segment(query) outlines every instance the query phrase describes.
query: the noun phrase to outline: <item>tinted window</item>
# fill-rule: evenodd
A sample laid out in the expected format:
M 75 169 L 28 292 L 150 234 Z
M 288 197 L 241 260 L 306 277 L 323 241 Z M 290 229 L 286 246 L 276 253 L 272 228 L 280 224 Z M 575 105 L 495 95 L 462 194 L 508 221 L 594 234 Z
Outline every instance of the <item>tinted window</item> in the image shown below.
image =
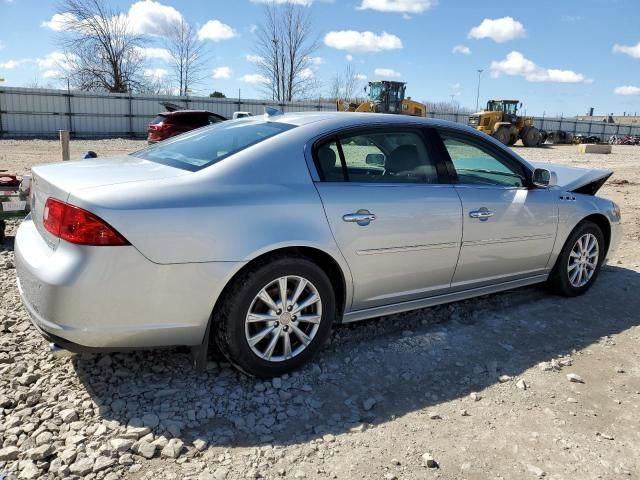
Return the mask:
M 226 157 L 278 134 L 295 127 L 294 125 L 276 122 L 267 122 L 263 120 L 244 120 L 231 122 L 221 122 L 210 127 L 193 131 L 167 141 L 149 147 L 132 154 L 137 157 L 187 170 L 194 171 L 204 168 Z
M 490 148 L 473 139 L 468 139 L 454 134 L 442 133 L 442 139 L 452 161 L 458 177 L 458 183 L 465 184 L 492 186 L 521 187 L 525 185 L 523 169 L 491 152 Z
M 151 122 L 151 124 L 157 125 L 165 121 L 166 120 L 165 116 L 161 115 L 157 115 Z
M 341 181 L 375 183 L 439 183 L 435 165 L 429 157 L 420 132 L 414 131 L 377 129 L 369 132 L 364 131 L 353 134 L 340 135 L 319 145 L 316 150 L 316 159 L 323 181 Z

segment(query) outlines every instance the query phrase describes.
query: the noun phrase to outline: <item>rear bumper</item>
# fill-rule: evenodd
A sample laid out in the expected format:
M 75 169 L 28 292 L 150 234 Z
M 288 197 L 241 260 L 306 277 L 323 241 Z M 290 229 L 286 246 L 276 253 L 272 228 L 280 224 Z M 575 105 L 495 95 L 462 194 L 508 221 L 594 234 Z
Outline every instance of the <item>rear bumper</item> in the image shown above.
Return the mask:
M 18 230 L 15 242 L 15 260 L 19 292 L 36 328 L 49 340 L 73 351 L 137 349 L 178 345 L 197 345 L 201 343 L 214 305 L 225 284 L 243 264 L 235 262 L 159 265 L 148 260 L 133 247 L 90 247 L 74 245 L 62 240 L 54 250 L 45 243 L 31 220 L 25 220 Z

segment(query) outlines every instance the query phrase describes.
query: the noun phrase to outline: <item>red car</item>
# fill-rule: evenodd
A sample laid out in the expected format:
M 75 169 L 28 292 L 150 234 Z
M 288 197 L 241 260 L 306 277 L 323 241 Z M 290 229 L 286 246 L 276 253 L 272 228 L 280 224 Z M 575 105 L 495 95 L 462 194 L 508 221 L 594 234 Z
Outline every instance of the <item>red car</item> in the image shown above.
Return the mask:
M 166 139 L 201 127 L 220 122 L 225 121 L 226 118 L 218 114 L 202 110 L 178 110 L 174 111 L 161 113 L 149 124 L 148 131 L 148 143 L 152 144 Z

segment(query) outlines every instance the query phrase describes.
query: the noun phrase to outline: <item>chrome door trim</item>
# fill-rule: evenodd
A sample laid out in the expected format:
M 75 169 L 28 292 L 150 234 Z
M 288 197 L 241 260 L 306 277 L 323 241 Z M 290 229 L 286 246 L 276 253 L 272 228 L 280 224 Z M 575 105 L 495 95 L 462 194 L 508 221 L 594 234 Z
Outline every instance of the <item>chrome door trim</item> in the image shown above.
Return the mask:
M 438 295 L 432 297 L 384 306 L 349 312 L 344 314 L 342 323 L 349 323 L 353 322 L 381 316 L 391 315 L 403 312 L 467 299 L 475 297 L 543 282 L 547 280 L 549 274 L 542 274 L 521 279 L 505 282 L 446 294 Z
M 359 255 L 371 255 L 389 253 L 397 253 L 401 252 L 425 250 L 438 249 L 455 248 L 459 248 L 459 242 L 448 242 L 450 243 L 431 244 L 417 245 L 385 248 L 361 250 L 357 250 L 356 253 Z
M 507 243 L 538 240 L 546 239 L 550 238 L 554 236 L 553 234 L 541 234 L 537 235 L 518 237 L 511 237 L 499 239 L 477 240 L 463 241 L 462 246 L 468 246 L 487 245 L 499 243 Z

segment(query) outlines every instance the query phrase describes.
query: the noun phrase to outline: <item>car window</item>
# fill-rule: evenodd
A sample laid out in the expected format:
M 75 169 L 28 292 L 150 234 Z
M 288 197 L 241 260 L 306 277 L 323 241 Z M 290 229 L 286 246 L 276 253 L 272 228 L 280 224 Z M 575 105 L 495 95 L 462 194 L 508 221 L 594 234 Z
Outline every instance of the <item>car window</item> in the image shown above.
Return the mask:
M 353 134 L 339 135 L 319 145 L 316 150 L 316 159 L 323 181 L 341 182 L 388 183 L 438 183 L 438 177 L 435 165 L 429 156 L 421 135 L 419 131 L 377 130 L 363 131 Z
M 225 120 L 226 119 L 217 116 L 211 115 L 209 115 L 208 118 L 208 122 L 209 124 L 213 124 L 221 122 Z
M 278 122 L 272 122 L 256 119 L 221 122 L 208 127 L 192 131 L 161 143 L 156 144 L 131 154 L 137 157 L 191 171 L 197 171 L 219 161 L 228 156 L 295 127 L 294 125 Z
M 441 135 L 458 177 L 458 183 L 489 186 L 523 187 L 525 183 L 523 172 L 492 153 L 488 148 L 483 148 L 479 142 L 465 139 L 460 136 L 449 135 L 445 133 Z

